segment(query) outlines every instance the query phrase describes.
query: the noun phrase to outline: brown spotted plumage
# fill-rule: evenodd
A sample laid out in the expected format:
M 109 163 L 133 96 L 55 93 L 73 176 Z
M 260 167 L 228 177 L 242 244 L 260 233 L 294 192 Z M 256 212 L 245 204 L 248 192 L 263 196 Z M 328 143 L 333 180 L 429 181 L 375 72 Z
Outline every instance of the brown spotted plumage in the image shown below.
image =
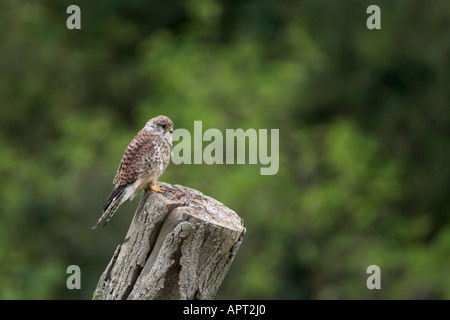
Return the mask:
M 113 183 L 118 185 L 127 184 L 134 182 L 142 171 L 144 171 L 149 164 L 145 162 L 145 155 L 151 152 L 153 145 L 154 145 L 152 135 L 146 130 L 142 129 L 131 142 L 127 148 L 123 157 L 120 164 L 115 177 Z
M 156 192 L 165 192 L 156 183 L 167 167 L 170 161 L 170 157 L 172 150 L 172 141 L 173 123 L 167 116 L 159 116 L 149 120 L 144 127 L 135 137 L 128 146 L 122 159 L 113 182 L 115 186 L 111 193 L 102 210 L 102 215 L 96 224 L 93 228 L 99 227 L 100 223 L 104 222 L 103 226 L 107 223 L 121 204 L 128 199 L 132 200 L 141 190 L 149 188 Z

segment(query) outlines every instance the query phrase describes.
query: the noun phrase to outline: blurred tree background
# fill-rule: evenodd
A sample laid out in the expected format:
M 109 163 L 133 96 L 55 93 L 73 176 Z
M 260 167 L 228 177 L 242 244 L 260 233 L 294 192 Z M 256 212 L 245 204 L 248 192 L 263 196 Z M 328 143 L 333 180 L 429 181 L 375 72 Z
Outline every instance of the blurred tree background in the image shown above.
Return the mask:
M 124 204 L 104 230 L 91 230 L 110 191 L 113 177 L 127 145 L 148 119 L 161 113 L 171 117 L 177 128 L 193 129 L 193 120 L 203 120 L 203 128 L 280 129 L 280 170 L 275 176 L 260 176 L 259 165 L 171 165 L 160 180 L 193 187 L 223 202 L 243 217 L 248 232 L 217 297 L 224 299 L 450 299 L 450 160 L 450 2 L 417 0 L 375 1 L 349 0 L 345 1 L 205 0 L 140 1 L 136 0 L 72 1 L 54 0 L 38 1 L 0 0 L 0 299 L 90 299 L 97 282 L 118 244 L 122 242 L 139 199 Z M 73 263 L 81 267 L 82 290 L 66 289 L 66 268 Z M 66 9 L 71 4 L 80 5 L 82 30 L 66 29 Z M 373 3 L 381 7 L 381 30 L 366 29 L 366 8 Z M 382 290 L 368 290 L 366 268 L 373 264 L 380 266 Z

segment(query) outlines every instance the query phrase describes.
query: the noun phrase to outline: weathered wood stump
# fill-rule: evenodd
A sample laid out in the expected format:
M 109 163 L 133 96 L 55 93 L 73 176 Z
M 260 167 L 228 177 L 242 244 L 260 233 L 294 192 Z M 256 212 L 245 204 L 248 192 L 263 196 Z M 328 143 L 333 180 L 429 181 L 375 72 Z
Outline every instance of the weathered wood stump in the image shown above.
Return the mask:
M 106 269 L 100 278 L 92 299 L 213 299 L 229 268 L 241 243 L 246 230 L 241 219 L 235 212 L 216 200 L 196 190 L 179 185 L 172 185 L 165 183 L 159 183 L 165 190 L 164 194 L 147 191 L 141 199 L 123 244 L 119 245 Z

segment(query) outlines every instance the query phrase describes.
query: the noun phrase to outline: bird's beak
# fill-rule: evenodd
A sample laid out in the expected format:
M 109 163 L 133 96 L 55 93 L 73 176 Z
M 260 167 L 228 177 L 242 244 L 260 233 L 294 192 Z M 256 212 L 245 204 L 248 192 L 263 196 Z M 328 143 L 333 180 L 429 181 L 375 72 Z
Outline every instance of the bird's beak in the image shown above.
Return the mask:
M 169 130 L 170 133 L 172 134 L 174 130 L 173 131 L 173 127 L 170 127 Z

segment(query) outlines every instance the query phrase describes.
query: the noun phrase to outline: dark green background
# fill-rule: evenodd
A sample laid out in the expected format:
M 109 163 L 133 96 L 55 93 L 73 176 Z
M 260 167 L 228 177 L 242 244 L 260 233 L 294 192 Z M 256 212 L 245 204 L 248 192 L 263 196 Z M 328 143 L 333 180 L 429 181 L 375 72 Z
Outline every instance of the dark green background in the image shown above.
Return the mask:
M 260 176 L 259 165 L 171 165 L 160 180 L 199 189 L 235 210 L 244 220 L 248 232 L 217 297 L 225 299 L 450 299 L 450 229 L 449 225 L 450 147 L 449 131 L 450 119 L 450 1 L 331 1 L 277 1 L 273 0 L 233 1 L 200 0 L 180 1 L 32 1 L 0 0 L 0 299 L 90 299 L 98 279 L 118 244 L 122 242 L 139 200 L 124 204 L 105 229 L 91 230 L 112 187 L 111 183 L 125 148 L 148 119 L 162 113 L 172 118 L 176 128 L 193 129 L 193 120 L 203 120 L 203 128 L 280 129 L 280 169 L 276 176 Z M 66 268 L 73 263 L 81 267 L 82 290 L 66 289 Z M 82 30 L 66 29 L 66 8 L 71 4 L 80 5 Z M 366 29 L 366 8 L 373 3 L 381 7 L 381 30 Z M 381 268 L 381 290 L 366 289 L 366 268 L 373 263 Z

